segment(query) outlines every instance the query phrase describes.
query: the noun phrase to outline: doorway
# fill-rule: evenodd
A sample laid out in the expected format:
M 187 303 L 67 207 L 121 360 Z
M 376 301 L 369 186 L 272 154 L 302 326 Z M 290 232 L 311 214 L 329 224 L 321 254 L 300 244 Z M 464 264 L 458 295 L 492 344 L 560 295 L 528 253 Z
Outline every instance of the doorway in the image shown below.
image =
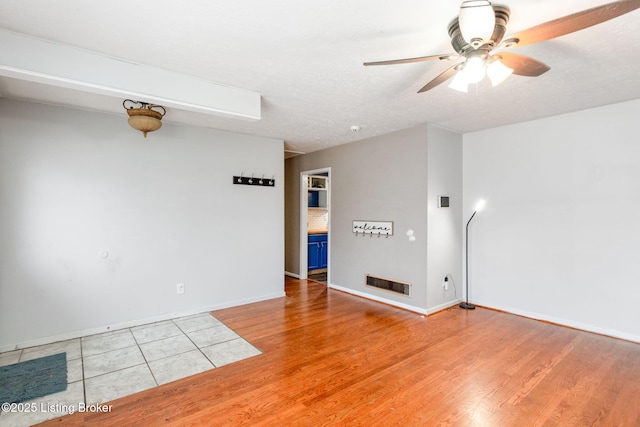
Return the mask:
M 301 279 L 311 279 L 330 284 L 331 213 L 331 167 L 300 172 L 300 193 L 300 256 L 299 274 Z

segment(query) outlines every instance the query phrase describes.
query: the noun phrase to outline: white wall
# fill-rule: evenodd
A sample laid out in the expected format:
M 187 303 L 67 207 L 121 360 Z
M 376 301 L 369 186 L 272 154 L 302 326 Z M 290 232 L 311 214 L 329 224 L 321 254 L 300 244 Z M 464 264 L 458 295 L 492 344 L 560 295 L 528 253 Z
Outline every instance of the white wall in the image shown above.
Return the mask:
M 428 130 L 428 185 L 427 272 L 427 305 L 430 312 L 445 308 L 461 299 L 463 282 L 462 273 L 462 232 L 460 225 L 462 218 L 462 135 L 429 125 Z M 438 208 L 438 196 L 450 196 L 450 208 Z M 448 289 L 441 286 L 445 275 L 450 275 Z
M 126 115 L 109 115 L 0 99 L 0 350 L 124 326 L 285 295 L 281 268 L 284 264 L 283 221 L 283 142 L 209 129 L 167 124 L 147 137 L 127 126 Z M 232 185 L 232 176 L 244 172 L 276 176 L 276 188 Z M 185 283 L 185 294 L 176 295 L 176 283 Z
M 418 127 L 375 137 L 290 159 L 286 163 L 287 186 L 286 191 L 286 271 L 298 273 L 300 171 L 331 167 L 330 286 L 356 294 L 424 313 L 429 313 L 457 301 L 453 286 L 444 293 L 441 284 L 442 275 L 451 274 L 459 281 L 461 268 L 461 245 L 459 227 L 462 204 L 461 172 L 462 156 L 462 135 L 427 126 Z M 352 220 L 394 221 L 394 236 L 389 238 L 355 236 L 352 232 Z M 412 295 L 408 297 L 365 286 L 366 274 L 412 283 Z M 437 195 L 446 193 L 452 197 L 453 207 L 447 210 L 437 209 Z M 408 230 L 413 230 L 416 241 L 411 241 L 406 234 Z
M 330 286 L 353 293 L 408 307 L 416 311 L 426 312 L 426 256 L 427 134 L 426 125 L 356 142 L 292 158 L 287 160 L 287 205 L 286 209 L 287 245 L 287 271 L 298 273 L 299 217 L 300 172 L 322 168 L 331 167 L 331 211 L 329 265 Z M 394 236 L 386 238 L 355 236 L 352 232 L 352 220 L 394 221 Z M 412 283 L 413 287 L 411 297 L 365 286 L 365 274 Z M 410 241 L 405 233 L 410 229 L 414 230 L 417 241 Z
M 425 311 L 427 298 L 426 292 L 427 196 L 427 142 L 426 127 L 422 126 L 338 147 L 333 153 L 332 161 L 331 208 L 331 247 L 330 251 L 331 285 L 403 304 L 419 311 Z M 387 238 L 383 237 L 355 236 L 352 231 L 352 220 L 379 221 L 393 221 L 394 236 Z M 365 286 L 365 274 L 411 283 L 412 288 L 410 297 Z M 410 229 L 414 231 L 415 241 L 410 241 L 406 233 Z
M 488 206 L 474 219 L 470 229 L 470 300 L 475 303 L 640 342 L 640 311 L 634 307 L 640 296 L 638 265 L 640 254 L 640 148 L 637 123 L 640 116 L 640 100 L 464 135 L 464 209 L 466 222 L 476 200 L 484 196 Z

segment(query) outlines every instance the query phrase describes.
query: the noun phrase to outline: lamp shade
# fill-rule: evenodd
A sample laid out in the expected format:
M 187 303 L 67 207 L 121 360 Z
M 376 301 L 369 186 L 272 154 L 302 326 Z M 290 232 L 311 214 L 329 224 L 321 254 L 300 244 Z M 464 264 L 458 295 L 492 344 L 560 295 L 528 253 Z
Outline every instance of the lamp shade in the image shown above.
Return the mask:
M 495 27 L 495 12 L 490 2 L 485 0 L 475 0 L 473 1 L 464 1 L 460 7 L 458 19 L 460 29 L 462 36 L 466 42 L 476 49 L 486 42 L 490 40 L 493 34 Z
M 498 59 L 492 61 L 487 67 L 486 72 L 494 87 L 498 85 L 508 78 L 513 72 L 513 69 L 506 66 Z
M 467 83 L 471 84 L 480 82 L 485 76 L 485 66 L 484 59 L 479 56 L 470 56 L 467 60 L 462 71 L 465 76 Z
M 158 112 L 144 108 L 140 108 L 136 109 L 128 109 L 127 112 L 129 116 L 128 122 L 130 126 L 144 133 L 144 137 L 146 137 L 148 132 L 152 132 L 158 130 L 162 125 L 161 119 L 162 115 Z
M 450 88 L 464 93 L 468 92 L 468 83 L 464 74 L 460 69 L 456 74 L 451 82 L 448 86 Z
M 142 132 L 143 132 L 145 139 L 148 132 L 152 132 L 158 130 L 162 125 L 161 121 L 166 112 L 164 107 L 139 101 L 133 101 L 128 99 L 123 102 L 123 106 L 129 115 L 128 123 L 131 127 Z M 134 106 L 140 106 L 135 108 Z

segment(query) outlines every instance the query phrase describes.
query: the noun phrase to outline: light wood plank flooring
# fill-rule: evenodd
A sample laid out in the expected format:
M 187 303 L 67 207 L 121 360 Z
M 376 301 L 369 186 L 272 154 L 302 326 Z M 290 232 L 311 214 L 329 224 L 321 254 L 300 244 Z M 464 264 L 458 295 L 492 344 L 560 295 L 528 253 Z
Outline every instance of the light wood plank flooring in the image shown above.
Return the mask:
M 455 307 L 427 317 L 331 290 L 316 282 L 286 279 L 287 297 L 213 312 L 215 316 L 263 352 L 258 356 L 111 402 L 113 412 L 104 414 L 78 413 L 43 424 L 47 426 L 131 426 L 204 426 L 246 425 L 257 426 L 585 426 L 640 426 L 640 345 L 481 308 L 469 312 Z

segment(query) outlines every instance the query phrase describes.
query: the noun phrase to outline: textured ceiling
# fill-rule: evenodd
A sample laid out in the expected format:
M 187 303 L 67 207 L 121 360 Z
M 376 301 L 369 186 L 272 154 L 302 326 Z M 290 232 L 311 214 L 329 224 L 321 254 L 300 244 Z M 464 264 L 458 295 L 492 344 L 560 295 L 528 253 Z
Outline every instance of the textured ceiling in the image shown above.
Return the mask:
M 640 60 L 637 52 L 640 45 L 640 10 L 597 26 L 550 41 L 520 48 L 514 52 L 534 57 L 550 66 L 552 70 L 537 78 L 513 76 L 495 89 L 483 82 L 465 94 L 451 90 L 444 84 L 424 94 L 417 94 L 418 89 L 450 65 L 438 61 L 364 68 L 363 62 L 452 52 L 446 25 L 457 13 L 460 1 L 424 0 L 363 0 L 310 2 L 297 0 L 193 0 L 185 2 L 153 0 L 95 2 L 83 0 L 0 0 L 0 28 L 93 51 L 107 56 L 187 74 L 225 85 L 257 92 L 262 95 L 262 120 L 253 122 L 170 109 L 164 121 L 224 129 L 285 140 L 286 150 L 309 152 L 427 123 L 464 133 L 628 100 L 640 98 Z M 0 96 L 122 114 L 121 99 L 3 77 L 0 81 Z M 609 2 L 588 0 L 514 0 L 504 3 L 512 9 L 507 35 L 543 22 Z M 359 133 L 350 131 L 352 124 L 362 127 Z

